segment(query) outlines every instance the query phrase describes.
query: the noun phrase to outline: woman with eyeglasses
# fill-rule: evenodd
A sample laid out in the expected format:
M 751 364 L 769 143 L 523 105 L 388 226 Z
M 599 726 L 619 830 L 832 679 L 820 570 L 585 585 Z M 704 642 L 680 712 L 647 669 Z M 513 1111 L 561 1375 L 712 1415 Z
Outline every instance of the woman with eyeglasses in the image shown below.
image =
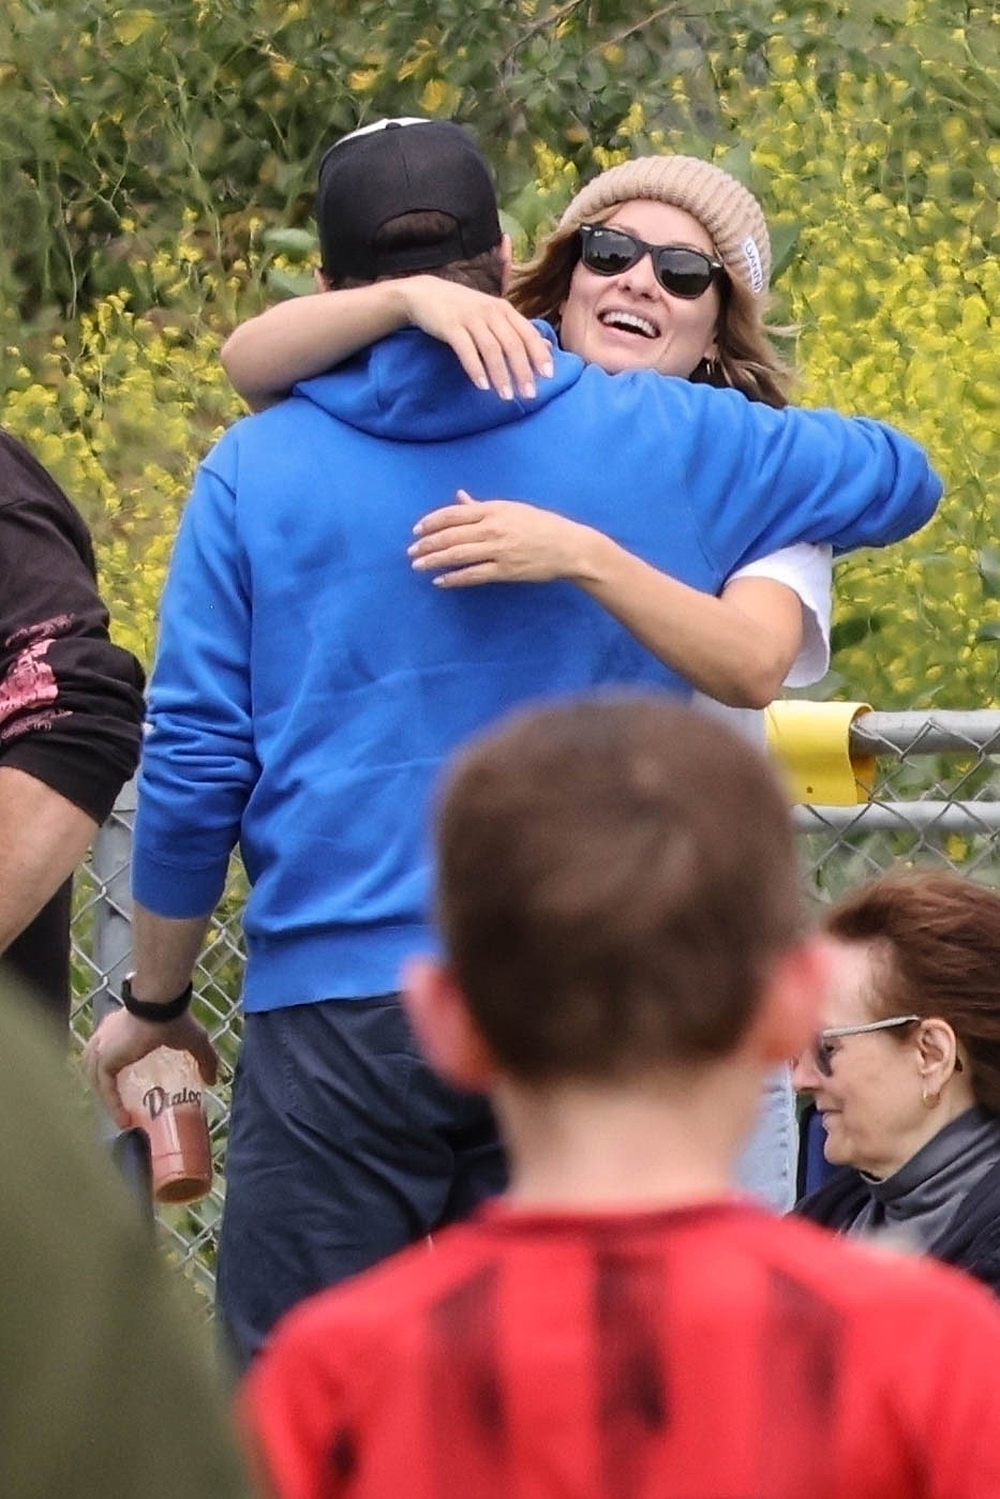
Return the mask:
M 1000 894 L 949 872 L 885 876 L 842 901 L 823 923 L 840 948 L 841 980 L 828 1003 L 825 1027 L 794 1066 L 795 1085 L 813 1096 L 825 1133 L 824 1156 L 842 1170 L 797 1205 L 797 1213 L 850 1235 L 890 1233 L 913 1247 L 970 1272 L 1000 1292 Z

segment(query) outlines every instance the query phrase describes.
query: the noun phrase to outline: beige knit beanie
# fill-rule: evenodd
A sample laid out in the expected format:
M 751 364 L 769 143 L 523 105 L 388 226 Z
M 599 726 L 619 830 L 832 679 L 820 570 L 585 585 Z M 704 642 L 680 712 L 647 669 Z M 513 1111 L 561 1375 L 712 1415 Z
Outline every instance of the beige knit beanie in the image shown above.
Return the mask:
M 677 206 L 694 216 L 711 235 L 719 257 L 732 277 L 758 298 L 767 292 L 771 269 L 771 245 L 762 209 L 751 192 L 725 171 L 701 159 L 680 155 L 639 157 L 606 170 L 582 188 L 563 214 L 559 228 L 577 227 L 589 221 L 596 212 L 636 199 L 649 199 Z

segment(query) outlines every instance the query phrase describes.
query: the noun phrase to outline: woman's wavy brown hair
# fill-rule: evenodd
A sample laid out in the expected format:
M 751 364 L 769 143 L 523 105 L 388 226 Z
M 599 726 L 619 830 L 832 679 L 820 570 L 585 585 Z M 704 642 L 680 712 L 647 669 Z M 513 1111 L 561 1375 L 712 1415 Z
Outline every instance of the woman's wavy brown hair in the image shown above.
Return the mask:
M 762 317 L 766 305 L 740 284 L 726 276 L 720 281 L 721 305 L 717 333 L 718 357 L 711 363 L 703 359 L 689 377 L 692 382 L 739 390 L 749 399 L 780 409 L 788 404 L 793 374 L 773 343 Z M 558 331 L 572 275 L 580 257 L 580 231 L 576 228 L 556 230 L 545 239 L 532 259 L 514 268 L 508 296 L 515 308 L 528 318 L 544 318 Z M 592 222 L 605 222 L 616 210 L 617 204 L 593 215 Z

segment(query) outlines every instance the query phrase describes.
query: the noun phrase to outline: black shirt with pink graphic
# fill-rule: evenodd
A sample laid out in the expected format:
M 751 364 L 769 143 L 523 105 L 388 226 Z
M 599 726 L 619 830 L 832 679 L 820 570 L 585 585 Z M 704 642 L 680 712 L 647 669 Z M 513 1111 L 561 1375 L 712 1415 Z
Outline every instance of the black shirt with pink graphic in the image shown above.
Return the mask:
M 14 767 L 40 780 L 99 822 L 106 820 L 120 788 L 136 768 L 141 738 L 144 674 L 138 660 L 108 638 L 108 613 L 98 593 L 92 543 L 81 516 L 52 478 L 21 443 L 0 428 L 0 765 Z M 46 907 L 6 954 L 40 993 L 64 1009 L 68 998 L 68 886 Z

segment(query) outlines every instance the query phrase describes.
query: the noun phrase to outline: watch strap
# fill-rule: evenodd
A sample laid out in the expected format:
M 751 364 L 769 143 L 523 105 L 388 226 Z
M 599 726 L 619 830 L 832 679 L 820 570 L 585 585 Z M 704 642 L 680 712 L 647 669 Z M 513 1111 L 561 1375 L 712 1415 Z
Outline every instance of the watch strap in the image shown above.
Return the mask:
M 186 1012 L 191 1002 L 193 993 L 193 982 L 189 982 L 184 991 L 171 1000 L 161 1003 L 157 1003 L 140 1000 L 134 996 L 131 983 L 132 975 L 124 977 L 121 988 L 121 1001 L 124 1008 L 128 1013 L 144 1021 L 155 1023 L 167 1023 L 178 1018 Z

